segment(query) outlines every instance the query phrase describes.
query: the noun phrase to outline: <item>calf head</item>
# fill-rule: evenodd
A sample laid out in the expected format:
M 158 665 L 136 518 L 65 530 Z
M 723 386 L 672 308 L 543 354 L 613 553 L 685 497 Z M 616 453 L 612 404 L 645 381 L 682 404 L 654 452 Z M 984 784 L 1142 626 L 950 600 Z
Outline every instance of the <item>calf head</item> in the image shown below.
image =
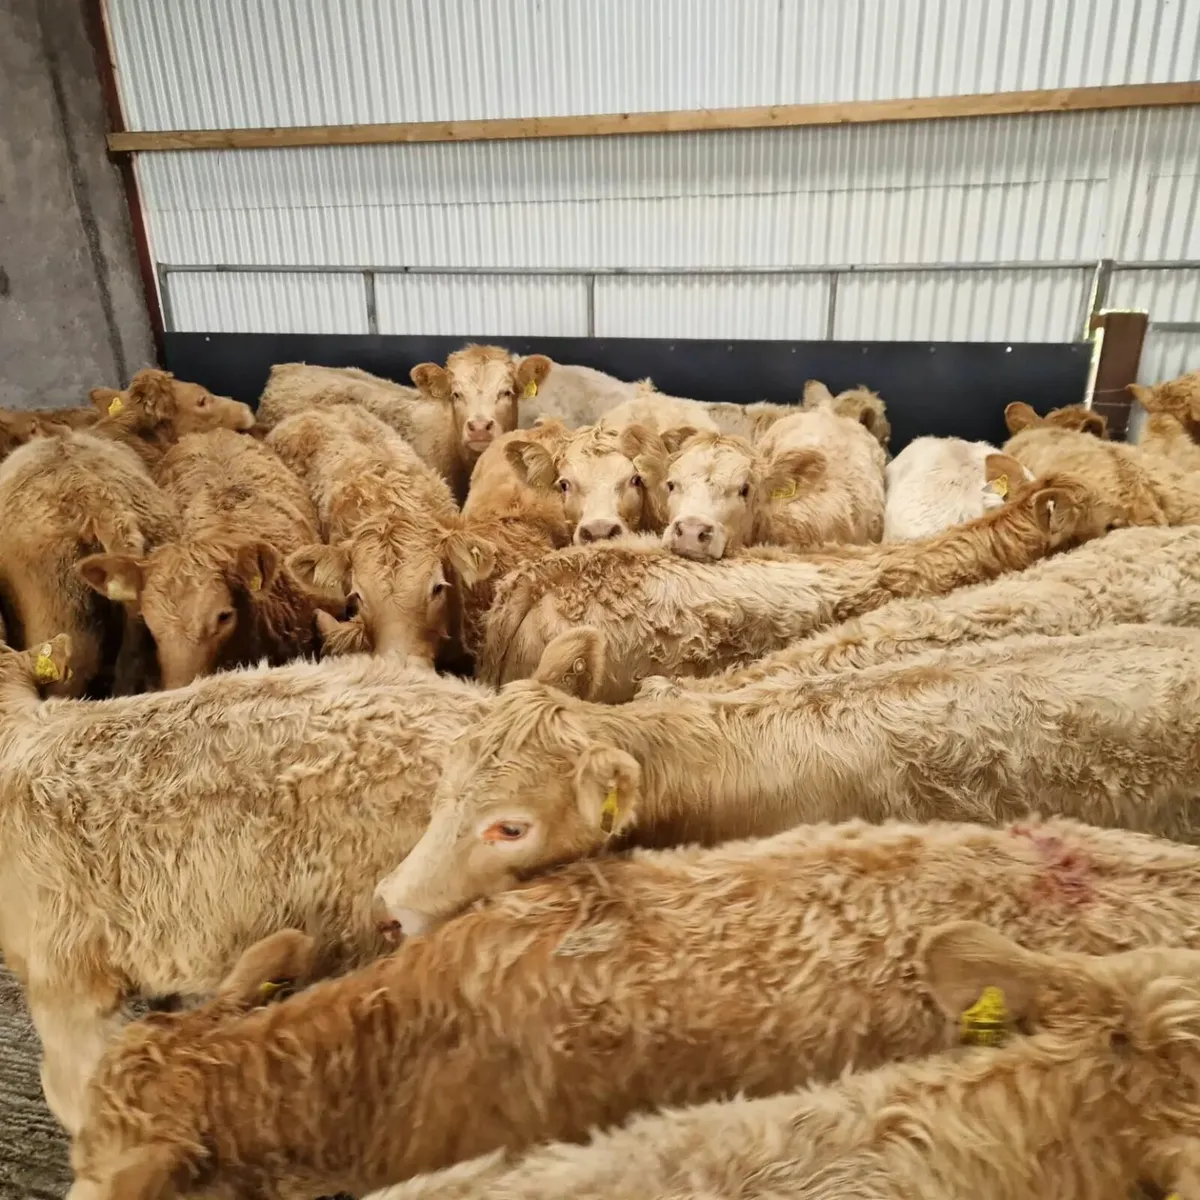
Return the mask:
M 1128 390 L 1148 413 L 1172 416 L 1181 424 L 1193 441 L 1200 441 L 1200 369 L 1172 380 L 1149 387 L 1137 384 L 1128 384 Z
M 1053 410 L 1044 416 L 1039 416 L 1031 406 L 1023 402 L 1013 402 L 1005 408 L 1005 419 L 1008 430 L 1013 435 L 1030 428 L 1045 427 L 1087 433 L 1102 439 L 1108 438 L 1106 417 L 1081 405 L 1072 405 Z
M 1084 1087 L 1090 1073 L 1092 1089 L 1104 1086 L 1103 1105 L 1124 1099 L 1128 1153 L 1138 1159 L 1139 1174 L 1157 1195 L 1173 1191 L 1185 1196 L 1200 1187 L 1200 998 L 1200 951 L 1155 947 L 1098 957 L 1069 952 L 1039 953 L 1025 949 L 989 926 L 976 922 L 956 922 L 933 928 L 926 936 L 917 957 L 933 999 L 964 1040 L 992 1045 L 1018 1032 L 1035 1036 L 1036 1041 L 1018 1043 L 1018 1052 L 1047 1057 L 1050 1063 L 1076 1074 Z M 983 998 L 991 1000 L 986 1029 L 982 1029 L 976 1014 Z
M 543 355 L 518 357 L 499 347 L 471 345 L 450 354 L 444 367 L 429 362 L 419 364 L 411 370 L 411 379 L 424 396 L 435 402 L 452 404 L 463 449 L 470 460 L 479 455 L 498 435 L 516 429 L 519 403 L 522 398 L 534 396 L 554 364 Z
M 343 620 L 322 609 L 315 609 L 314 619 L 320 644 L 321 659 L 331 658 L 360 653 L 370 653 L 373 648 L 366 626 L 360 613 Z
M 432 664 L 444 642 L 459 638 L 462 591 L 491 576 L 496 556 L 492 544 L 455 527 L 428 525 L 420 529 L 404 528 L 394 522 L 380 521 L 363 525 L 348 538 L 334 545 L 315 544 L 296 551 L 286 560 L 289 571 L 319 604 L 341 609 L 360 624 L 362 633 L 378 653 L 403 655 L 416 662 Z
M 821 451 L 805 448 L 786 450 L 768 461 L 744 438 L 700 432 L 688 428 L 667 431 L 663 438 L 674 451 L 667 469 L 668 524 L 662 542 L 673 552 L 696 560 L 712 560 L 761 540 L 761 529 L 773 501 L 793 498 L 824 475 L 826 460 Z
M 102 596 L 137 607 L 156 644 L 163 689 L 183 687 L 196 678 L 224 667 L 252 660 L 257 651 L 258 606 L 263 603 L 279 569 L 279 555 L 265 542 L 246 538 L 214 537 L 167 544 L 142 557 L 120 554 L 96 554 L 78 563 L 79 576 Z
M 507 460 L 522 481 L 535 488 L 553 487 L 561 494 L 564 512 L 576 544 L 586 544 L 644 530 L 660 532 L 666 518 L 664 482 L 667 451 L 657 433 L 635 423 L 619 431 L 597 426 L 582 429 L 568 436 L 557 451 L 530 439 L 513 442 L 506 447 Z
M 71 433 L 70 428 L 34 411 L 10 410 L 0 410 L 0 460 L 4 459 L 19 446 L 37 438 Z
M 449 747 L 428 827 L 412 851 L 376 889 L 376 911 L 382 922 L 405 934 L 421 934 L 479 897 L 494 893 L 555 863 L 577 859 L 599 848 L 632 822 L 642 770 L 632 755 L 590 738 L 583 721 L 584 700 L 595 694 L 604 676 L 604 644 L 595 629 L 581 628 L 560 635 L 547 646 L 534 678 L 508 685 L 496 699 L 488 716 Z
M 138 432 L 156 436 L 165 441 L 174 441 L 187 434 L 225 428 L 237 431 L 248 431 L 255 425 L 255 417 L 250 407 L 227 397 L 215 395 L 199 385 L 178 380 L 169 372 L 146 368 L 135 375 L 128 389 L 122 392 L 106 388 L 94 388 L 90 394 L 91 403 L 107 416 L 121 419 Z

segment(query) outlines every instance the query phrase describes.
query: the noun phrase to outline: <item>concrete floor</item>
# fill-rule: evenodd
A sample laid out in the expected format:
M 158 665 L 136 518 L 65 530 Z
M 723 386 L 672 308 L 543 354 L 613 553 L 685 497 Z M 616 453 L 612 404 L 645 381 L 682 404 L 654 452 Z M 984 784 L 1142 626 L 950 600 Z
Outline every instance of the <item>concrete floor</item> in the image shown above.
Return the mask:
M 43 1102 L 38 1072 L 40 1047 L 21 996 L 20 987 L 9 973 L 0 968 L 0 1200 L 61 1200 L 70 1184 L 66 1138 Z

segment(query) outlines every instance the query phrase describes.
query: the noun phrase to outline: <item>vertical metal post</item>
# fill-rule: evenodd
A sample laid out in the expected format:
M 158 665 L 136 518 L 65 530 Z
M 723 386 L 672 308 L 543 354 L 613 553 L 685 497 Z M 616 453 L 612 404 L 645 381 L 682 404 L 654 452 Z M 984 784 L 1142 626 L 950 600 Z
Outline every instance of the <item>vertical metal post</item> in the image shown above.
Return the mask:
M 1094 272 L 1086 310 L 1084 315 L 1082 336 L 1084 340 L 1090 340 L 1093 330 L 1093 319 L 1107 306 L 1108 296 L 1115 261 L 1109 257 L 1098 260 Z
M 829 273 L 828 280 L 829 280 L 825 335 L 826 340 L 834 340 L 836 320 L 838 296 L 839 273 L 835 271 Z
M 373 269 L 365 269 L 363 273 L 368 330 L 368 334 L 379 334 L 378 323 L 376 288 L 376 276 Z
M 170 266 L 163 263 L 155 263 L 155 270 L 158 295 L 164 332 L 173 332 L 175 328 L 170 287 Z
M 595 308 L 596 276 L 592 274 L 587 277 L 586 300 L 586 337 L 595 338 Z

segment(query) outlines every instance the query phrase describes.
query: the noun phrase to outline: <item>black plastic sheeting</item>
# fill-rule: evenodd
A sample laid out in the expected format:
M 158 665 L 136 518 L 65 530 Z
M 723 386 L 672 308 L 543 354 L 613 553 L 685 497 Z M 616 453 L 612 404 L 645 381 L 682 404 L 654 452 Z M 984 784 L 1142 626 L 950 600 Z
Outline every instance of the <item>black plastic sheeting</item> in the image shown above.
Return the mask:
M 920 435 L 951 436 L 1001 443 L 1007 436 L 1002 414 L 1007 403 L 1021 399 L 1040 412 L 1083 400 L 1091 348 L 1090 343 L 954 343 L 742 341 L 635 339 L 442 337 L 348 335 L 167 333 L 165 366 L 179 377 L 201 383 L 214 392 L 255 404 L 273 363 L 299 361 L 330 366 L 354 366 L 408 384 L 410 368 L 421 361 L 443 362 L 450 352 L 472 341 L 503 344 L 516 353 L 545 353 L 559 363 L 588 365 L 629 381 L 649 377 L 662 392 L 703 400 L 745 403 L 760 400 L 796 402 L 807 379 L 820 379 L 834 391 L 863 384 L 881 393 L 893 429 L 892 454 Z

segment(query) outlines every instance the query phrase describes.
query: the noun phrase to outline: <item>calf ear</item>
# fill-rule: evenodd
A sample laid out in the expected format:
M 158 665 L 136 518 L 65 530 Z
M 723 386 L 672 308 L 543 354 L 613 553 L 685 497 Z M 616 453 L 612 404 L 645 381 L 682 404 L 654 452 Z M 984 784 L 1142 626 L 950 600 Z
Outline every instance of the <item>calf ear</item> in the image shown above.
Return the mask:
M 267 999 L 279 988 L 263 987 L 272 984 L 292 984 L 306 982 L 312 974 L 316 960 L 316 944 L 313 938 L 296 929 L 284 929 L 261 939 L 243 952 L 231 972 L 219 986 L 220 996 L 248 1004 Z
M 280 557 L 278 551 L 268 543 L 261 541 L 240 543 L 235 552 L 233 562 L 233 574 L 253 597 L 269 589 L 276 576 L 279 567 Z
M 812 483 L 823 475 L 827 466 L 826 457 L 820 450 L 802 447 L 783 451 L 772 459 L 765 476 L 765 486 L 772 499 L 792 499 L 797 493 L 799 483 Z
M 937 1004 L 948 1017 L 959 1021 L 980 1000 L 986 989 L 998 989 L 999 994 L 991 998 L 998 1004 L 1003 1003 L 1005 1023 L 1014 1023 L 1032 1015 L 1038 990 L 1048 978 L 1052 980 L 1064 970 L 1054 959 L 1027 950 L 990 927 L 979 922 L 965 921 L 939 925 L 926 935 L 919 954 L 928 988 Z M 1002 1014 L 994 1011 L 993 1016 L 998 1019 Z
M 585 749 L 578 762 L 575 773 L 576 799 L 584 820 L 604 838 L 620 832 L 633 822 L 640 793 L 641 769 L 637 760 L 627 753 L 610 746 L 593 744 Z
M 678 454 L 686 442 L 700 432 L 696 427 L 688 425 L 671 427 L 663 431 L 660 436 L 667 453 L 672 456 Z
M 449 375 L 443 367 L 430 361 L 413 366 L 410 377 L 415 386 L 424 394 L 433 399 L 442 401 L 449 400 L 451 396 L 451 389 Z
M 805 408 L 814 408 L 823 405 L 833 405 L 834 397 L 828 388 L 823 382 L 809 379 L 804 386 L 802 403 Z
M 599 631 L 589 626 L 580 626 L 558 635 L 546 645 L 532 678 L 537 682 L 553 687 L 584 700 L 590 700 L 599 692 L 604 676 L 606 661 L 605 640 Z
M 1080 430 L 1101 439 L 1108 439 L 1108 418 L 1102 414 L 1089 410 L 1082 415 L 1080 423 Z
M 345 546 L 332 546 L 321 544 L 313 544 L 302 548 L 289 555 L 285 562 L 286 568 L 301 586 L 319 597 L 337 605 L 345 605 L 350 589 L 350 555 Z
M 507 443 L 504 451 L 506 460 L 521 481 L 534 488 L 547 489 L 553 486 L 558 474 L 557 468 L 552 455 L 545 447 L 536 442 L 519 439 Z
M 1013 402 L 1006 407 L 1004 415 L 1007 428 L 1010 434 L 1016 434 L 1023 430 L 1040 424 L 1042 420 L 1029 404 L 1022 402 Z
M 549 373 L 553 365 L 552 361 L 544 355 L 536 354 L 522 359 L 517 367 L 515 377 L 518 398 L 529 398 L 535 396 L 539 387 Z
M 175 408 L 173 382 L 175 377 L 168 372 L 156 369 L 144 369 L 134 376 L 127 393 L 129 404 L 139 409 L 148 417 L 154 420 L 165 420 L 174 413 Z
M 145 565 L 143 561 L 128 555 L 116 554 L 95 554 L 84 558 L 77 565 L 76 569 L 80 578 L 98 593 L 117 603 L 139 604 L 145 584 Z
M 495 549 L 490 541 L 457 530 L 448 536 L 445 543 L 446 556 L 452 571 L 464 586 L 470 587 L 490 577 L 495 569 Z
M 1141 404 L 1144 409 L 1148 412 L 1154 411 L 1154 404 L 1156 393 L 1154 388 L 1134 383 L 1126 386 L 1134 400 Z

